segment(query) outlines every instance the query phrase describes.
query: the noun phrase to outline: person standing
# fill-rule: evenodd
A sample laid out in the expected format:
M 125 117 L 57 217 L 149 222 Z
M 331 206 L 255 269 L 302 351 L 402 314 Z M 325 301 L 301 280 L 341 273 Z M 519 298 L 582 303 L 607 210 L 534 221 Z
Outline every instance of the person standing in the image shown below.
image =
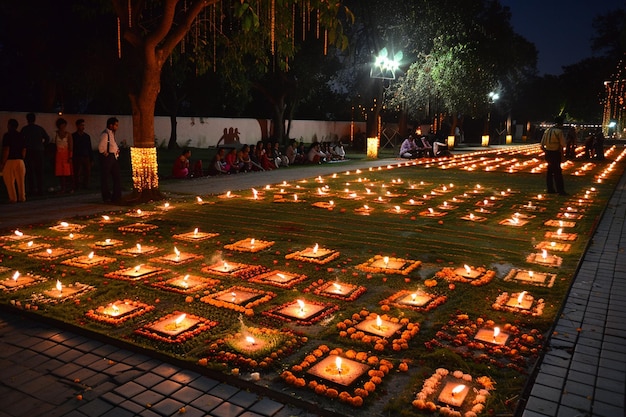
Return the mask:
M 55 174 L 59 179 L 61 193 L 65 193 L 72 192 L 72 185 L 73 181 L 72 172 L 72 158 L 73 142 L 72 135 L 66 130 L 67 126 L 67 121 L 60 117 L 56 122 L 57 131 L 56 132 L 54 142 L 56 144 L 55 161 Z
M 98 147 L 100 157 L 101 175 L 101 191 L 103 202 L 121 203 L 121 177 L 120 168 L 118 160 L 119 154 L 119 148 L 115 138 L 115 134 L 119 125 L 119 120 L 114 117 L 110 117 L 107 121 L 107 127 L 101 134 Z M 109 177 L 111 177 L 112 183 L 112 192 L 109 188 Z
M 35 113 L 29 113 L 26 115 L 27 125 L 21 129 L 21 133 L 24 137 L 27 151 L 25 160 L 26 170 L 26 179 L 28 186 L 29 193 L 36 195 L 43 195 L 43 183 L 44 159 L 45 148 L 50 142 L 50 138 L 47 132 L 40 126 L 35 124 L 36 118 Z
M 566 146 L 564 135 L 562 130 L 563 120 L 563 116 L 558 116 L 555 120 L 555 124 L 544 132 L 541 141 L 541 147 L 544 152 L 544 156 L 547 163 L 547 176 L 546 180 L 547 188 L 547 193 L 557 193 L 561 195 L 569 195 L 565 192 L 564 183 L 561 165 L 563 150 Z
M 91 169 L 93 162 L 93 153 L 90 135 L 85 132 L 85 119 L 78 119 L 76 122 L 76 132 L 72 133 L 73 145 L 73 152 L 74 186 L 77 191 L 80 188 L 87 190 L 89 186 L 91 174 Z
M 7 126 L 8 130 L 3 137 L 2 146 L 2 158 L 0 164 L 0 171 L 2 172 L 4 181 L 8 192 L 9 202 L 13 203 L 25 201 L 25 178 L 26 170 L 24 160 L 27 152 L 25 139 L 21 132 L 17 132 L 18 124 L 17 119 L 9 119 Z

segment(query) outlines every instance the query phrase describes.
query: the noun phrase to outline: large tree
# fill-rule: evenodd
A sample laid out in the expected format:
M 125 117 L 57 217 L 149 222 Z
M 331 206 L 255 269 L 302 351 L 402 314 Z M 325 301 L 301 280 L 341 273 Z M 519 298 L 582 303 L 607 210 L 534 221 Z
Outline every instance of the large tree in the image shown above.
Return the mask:
M 158 0 L 150 2 L 143 0 L 112 0 L 117 19 L 121 55 L 129 76 L 128 92 L 132 109 L 134 147 L 131 152 L 135 196 L 139 201 L 159 198 L 156 150 L 154 140 L 154 117 L 156 101 L 161 89 L 161 76 L 163 67 L 177 47 L 185 48 L 188 52 L 189 59 L 193 59 L 199 72 L 212 68 L 217 71 L 223 69 L 237 75 L 239 69 L 255 70 L 261 73 L 273 68 L 288 69 L 290 59 L 295 53 L 295 40 L 302 32 L 313 31 L 326 40 L 325 44 L 345 46 L 341 14 L 345 9 L 340 2 L 329 2 L 322 0 L 310 0 L 303 2 L 296 0 Z

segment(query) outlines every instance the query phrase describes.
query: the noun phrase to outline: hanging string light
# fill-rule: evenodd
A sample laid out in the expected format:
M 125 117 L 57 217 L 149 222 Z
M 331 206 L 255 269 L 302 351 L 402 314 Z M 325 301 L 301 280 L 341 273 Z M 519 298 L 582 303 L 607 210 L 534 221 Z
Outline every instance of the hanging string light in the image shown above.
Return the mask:
M 319 39 L 320 37 L 320 12 L 321 11 L 317 10 L 316 17 L 316 39 Z
M 131 28 L 132 28 L 132 3 L 131 5 L 132 0 L 128 0 L 128 27 Z
M 121 59 L 122 55 L 121 48 L 121 22 L 119 16 L 117 19 L 117 41 L 118 55 L 118 59 Z
M 324 31 L 324 47 L 323 51 L 324 56 L 326 56 L 328 51 L 328 31 L 326 28 Z
M 276 17 L 275 12 L 276 14 L 275 7 L 275 0 L 271 0 L 270 20 L 270 42 L 271 44 L 270 49 L 273 56 L 275 53 L 275 19 Z

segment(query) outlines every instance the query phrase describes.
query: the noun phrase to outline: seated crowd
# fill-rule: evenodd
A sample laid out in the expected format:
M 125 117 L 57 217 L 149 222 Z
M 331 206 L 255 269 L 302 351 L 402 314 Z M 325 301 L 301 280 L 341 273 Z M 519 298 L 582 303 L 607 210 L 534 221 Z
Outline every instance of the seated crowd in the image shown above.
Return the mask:
M 190 178 L 204 176 L 212 176 L 226 174 L 235 174 L 241 172 L 248 172 L 272 170 L 293 165 L 306 164 L 319 164 L 325 162 L 344 160 L 346 156 L 345 149 L 340 141 L 332 143 L 328 142 L 321 143 L 317 142 L 312 143 L 307 149 L 302 141 L 298 144 L 296 140 L 292 139 L 282 152 L 279 142 L 266 142 L 260 141 L 255 145 L 243 145 L 240 149 L 234 148 L 219 148 L 205 171 L 203 169 L 201 160 L 196 161 L 191 169 L 190 166 L 191 151 L 187 149 L 183 150 L 181 155 L 175 161 L 172 174 L 173 178 Z
M 411 133 L 402 143 L 400 147 L 399 156 L 406 159 L 414 159 L 420 157 L 433 157 L 446 156 L 450 154 L 447 144 L 436 138 L 432 138 L 432 143 L 426 136 L 422 136 L 419 140 Z

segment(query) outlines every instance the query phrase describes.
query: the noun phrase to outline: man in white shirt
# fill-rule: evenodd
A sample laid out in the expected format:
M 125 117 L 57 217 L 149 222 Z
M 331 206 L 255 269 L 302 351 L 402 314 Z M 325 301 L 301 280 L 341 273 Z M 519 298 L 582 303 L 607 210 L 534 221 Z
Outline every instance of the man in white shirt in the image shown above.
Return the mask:
M 413 135 L 409 135 L 402 143 L 400 149 L 399 156 L 402 158 L 412 159 L 418 157 L 418 148 L 415 142 Z
M 107 120 L 107 127 L 101 134 L 98 148 L 101 167 L 101 191 L 103 202 L 112 202 L 118 204 L 121 202 L 121 177 L 120 168 L 118 160 L 119 152 L 119 148 L 115 139 L 115 134 L 119 125 L 119 119 L 112 117 Z M 112 193 L 109 189 L 109 176 L 111 177 L 113 188 Z

